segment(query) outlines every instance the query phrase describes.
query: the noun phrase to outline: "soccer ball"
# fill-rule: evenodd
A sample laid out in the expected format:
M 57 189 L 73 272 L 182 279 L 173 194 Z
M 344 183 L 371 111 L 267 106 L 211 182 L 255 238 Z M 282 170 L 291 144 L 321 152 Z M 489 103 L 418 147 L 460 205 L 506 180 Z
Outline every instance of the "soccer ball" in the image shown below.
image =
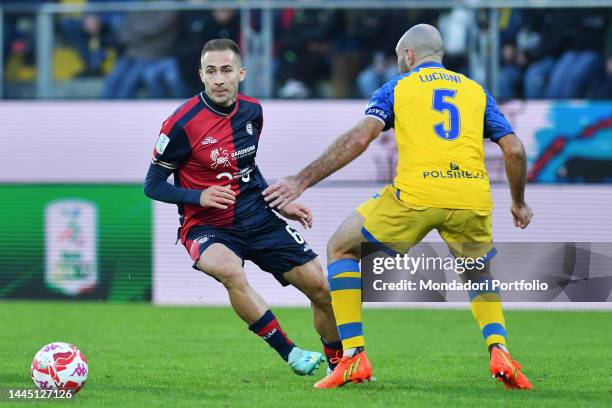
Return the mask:
M 87 378 L 88 372 L 88 363 L 83 353 L 74 345 L 62 342 L 55 342 L 46 345 L 36 354 L 32 362 L 31 369 L 31 375 L 35 385 L 39 389 L 49 389 L 70 390 L 74 393 L 78 392 L 84 384 Z

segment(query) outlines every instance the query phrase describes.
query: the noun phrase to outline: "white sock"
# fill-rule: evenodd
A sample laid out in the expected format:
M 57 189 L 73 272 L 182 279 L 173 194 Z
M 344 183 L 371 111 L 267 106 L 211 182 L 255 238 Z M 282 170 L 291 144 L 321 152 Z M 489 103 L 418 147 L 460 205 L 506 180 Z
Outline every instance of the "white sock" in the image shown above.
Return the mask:
M 357 351 L 357 348 L 351 348 L 343 350 L 343 357 L 353 357 Z

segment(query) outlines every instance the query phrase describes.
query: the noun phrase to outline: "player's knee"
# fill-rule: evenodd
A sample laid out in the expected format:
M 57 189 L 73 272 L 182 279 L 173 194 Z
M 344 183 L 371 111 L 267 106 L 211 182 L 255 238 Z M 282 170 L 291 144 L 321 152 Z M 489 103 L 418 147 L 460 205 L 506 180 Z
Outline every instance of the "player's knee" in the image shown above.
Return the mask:
M 222 268 L 221 272 L 217 276 L 220 282 L 224 285 L 226 289 L 230 289 L 239 288 L 247 285 L 247 281 L 244 273 L 241 269 L 229 268 Z
M 350 254 L 350 249 L 346 242 L 342 239 L 341 235 L 336 232 L 331 237 L 327 244 L 327 250 L 328 260 L 332 261 L 345 258 Z
M 310 292 L 309 297 L 312 302 L 319 307 L 331 307 L 331 301 L 332 301 L 328 283 L 326 279 L 322 278 L 315 283 L 311 288 Z
M 221 263 L 213 266 L 207 265 L 201 265 L 200 269 L 212 276 L 216 279 L 228 289 L 242 286 L 246 284 L 246 278 L 243 269 L 238 265 L 229 262 L 227 263 Z

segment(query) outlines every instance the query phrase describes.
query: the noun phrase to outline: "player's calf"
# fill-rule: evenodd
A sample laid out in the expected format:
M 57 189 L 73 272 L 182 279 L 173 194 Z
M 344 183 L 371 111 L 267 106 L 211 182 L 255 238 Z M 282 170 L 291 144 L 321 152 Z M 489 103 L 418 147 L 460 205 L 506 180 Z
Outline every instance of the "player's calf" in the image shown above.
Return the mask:
M 300 374 L 309 374 L 317 368 L 322 357 L 321 353 L 313 353 L 301 351 L 289 338 L 283 330 L 278 321 L 263 298 L 249 286 L 242 265 L 242 260 L 233 252 L 223 244 L 215 243 L 207 248 L 198 259 L 197 264 L 198 268 L 219 281 L 227 290 L 232 307 L 239 317 L 249 325 L 249 329 L 261 338 L 278 353 L 281 358 L 289 364 L 291 359 L 293 363 L 292 369 Z M 299 354 L 294 350 L 300 350 Z
M 339 340 L 338 332 L 332 306 L 332 301 L 327 280 L 319 262 L 315 259 L 294 268 L 290 271 L 284 274 L 284 278 L 308 297 L 312 303 L 313 316 L 315 328 L 321 338 L 325 355 L 329 368 L 333 369 L 336 365 L 342 356 L 342 344 Z

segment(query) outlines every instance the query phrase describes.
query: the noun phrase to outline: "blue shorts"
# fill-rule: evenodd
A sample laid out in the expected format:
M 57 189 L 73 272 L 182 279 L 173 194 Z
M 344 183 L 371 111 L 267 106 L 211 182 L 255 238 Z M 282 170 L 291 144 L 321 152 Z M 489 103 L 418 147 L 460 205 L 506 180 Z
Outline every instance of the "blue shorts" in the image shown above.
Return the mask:
M 242 227 L 222 228 L 203 226 L 196 226 L 191 228 L 187 235 L 185 246 L 194 262 L 194 269 L 199 270 L 197 262 L 201 255 L 211 244 L 218 243 L 223 244 L 241 258 L 244 266 L 244 260 L 250 260 L 263 270 L 270 273 L 284 286 L 290 285 L 282 275 L 296 266 L 300 266 L 317 257 L 316 253 L 310 249 L 309 245 L 294 228 L 290 226 L 283 220 L 276 216 L 271 218 L 263 224 L 248 228 Z

